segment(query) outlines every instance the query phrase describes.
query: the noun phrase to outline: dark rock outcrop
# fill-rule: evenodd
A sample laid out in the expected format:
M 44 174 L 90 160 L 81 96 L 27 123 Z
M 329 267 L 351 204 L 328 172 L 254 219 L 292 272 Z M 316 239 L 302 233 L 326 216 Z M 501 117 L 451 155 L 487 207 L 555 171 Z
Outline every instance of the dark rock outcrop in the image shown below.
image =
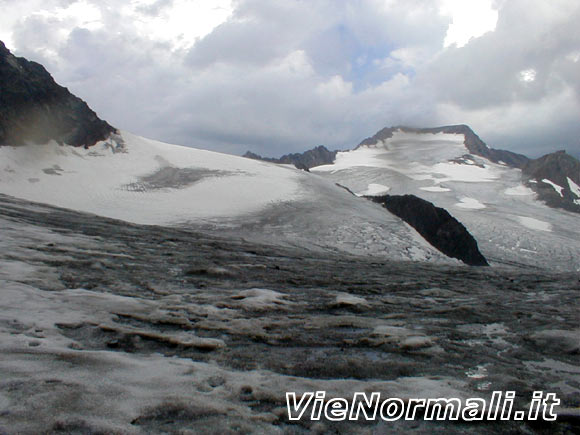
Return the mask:
M 394 132 L 399 130 L 405 132 L 424 134 L 446 133 L 449 134 L 463 134 L 465 138 L 464 144 L 469 151 L 473 154 L 484 157 L 495 163 L 503 162 L 508 165 L 513 167 L 520 168 L 530 160 L 526 156 L 508 151 L 490 148 L 466 125 L 453 125 L 433 128 L 416 128 L 401 126 L 391 127 L 382 129 L 373 136 L 362 141 L 357 147 L 372 145 L 392 137 Z
M 416 229 L 430 244 L 449 257 L 456 258 L 469 265 L 476 266 L 489 266 L 488 262 L 479 250 L 475 239 L 460 222 L 449 214 L 446 210 L 413 195 L 385 195 L 369 197 L 367 198 L 380 204 L 392 213 L 399 217 Z
M 106 122 L 98 118 L 85 102 L 73 95 L 65 88 L 57 84 L 41 64 L 13 56 L 0 40 L 0 145 L 21 145 L 27 143 L 45 143 L 51 140 L 75 146 L 90 146 L 101 140 L 106 139 L 115 129 Z
M 277 159 L 275 158 L 269 158 L 258 155 L 249 151 L 244 154 L 243 157 L 249 158 L 257 160 L 261 160 L 279 164 L 293 164 L 296 168 L 301 169 L 308 170 L 313 167 L 333 163 L 336 157 L 337 151 L 329 151 L 325 146 L 319 146 L 301 153 L 287 154 Z
M 529 160 L 522 168 L 522 176 L 525 184 L 537 193 L 539 199 L 545 202 L 548 206 L 560 208 L 570 211 L 580 213 L 580 197 L 571 188 L 568 178 L 574 182 L 576 186 L 580 186 L 580 161 L 563 151 L 558 151 L 534 160 Z M 560 194 L 551 184 L 542 180 L 548 180 L 562 188 Z

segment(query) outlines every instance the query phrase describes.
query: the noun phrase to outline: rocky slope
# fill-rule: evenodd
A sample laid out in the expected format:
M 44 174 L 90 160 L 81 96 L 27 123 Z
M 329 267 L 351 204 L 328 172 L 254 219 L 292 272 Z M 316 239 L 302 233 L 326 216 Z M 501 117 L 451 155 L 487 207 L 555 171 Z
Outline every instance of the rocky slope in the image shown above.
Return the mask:
M 115 129 L 96 115 L 85 102 L 73 95 L 65 88 L 58 85 L 42 65 L 12 55 L 0 40 L 0 145 L 21 145 L 27 143 L 46 143 L 51 140 L 75 146 L 90 146 L 101 140 L 106 139 Z
M 562 208 L 569 211 L 580 213 L 580 169 L 580 162 L 572 156 L 563 151 L 559 151 L 544 156 L 538 159 L 528 161 L 522 168 L 522 175 L 526 185 L 536 192 L 539 199 L 544 201 L 548 206 Z
M 435 206 L 430 202 L 413 195 L 384 195 L 369 197 L 372 201 L 382 204 L 389 211 L 402 219 L 414 228 L 432 245 L 449 257 L 456 258 L 469 265 L 476 266 L 489 266 L 488 262 L 478 249 L 477 242 L 464 226 L 445 209 Z
M 384 131 L 354 150 L 338 153 L 333 164 L 312 168 L 311 172 L 346 187 L 359 196 L 398 195 L 412 194 L 447 210 L 466 227 L 477 240 L 479 248 L 490 264 L 525 264 L 541 267 L 580 270 L 580 261 L 575 259 L 580 253 L 580 233 L 578 223 L 578 214 L 566 212 L 547 206 L 537 198 L 537 194 L 523 183 L 522 170 L 508 165 L 503 161 L 496 163 L 475 153 L 473 148 L 468 148 L 465 134 L 439 132 L 434 134 L 423 130 L 416 132 L 397 129 Z M 564 182 L 571 183 L 568 187 L 572 193 L 576 188 L 575 177 L 562 176 L 555 182 L 550 181 L 545 187 L 553 191 L 552 195 L 561 196 L 556 191 Z M 562 166 L 566 174 L 570 174 L 575 165 Z M 550 176 L 556 173 L 552 172 L 539 176 Z
M 245 153 L 243 157 L 280 164 L 291 164 L 300 169 L 308 170 L 313 167 L 332 163 L 336 157 L 337 151 L 329 151 L 325 146 L 319 146 L 301 153 L 294 153 L 285 155 L 279 158 L 280 159 L 263 157 L 249 151 Z

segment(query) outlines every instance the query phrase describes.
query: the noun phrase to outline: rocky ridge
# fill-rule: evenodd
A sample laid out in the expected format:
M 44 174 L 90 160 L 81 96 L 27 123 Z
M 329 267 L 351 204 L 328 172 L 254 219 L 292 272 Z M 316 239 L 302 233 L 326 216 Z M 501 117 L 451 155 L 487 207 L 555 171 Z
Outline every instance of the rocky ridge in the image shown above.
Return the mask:
M 469 126 L 462 124 L 430 128 L 417 128 L 401 126 L 384 128 L 371 137 L 364 139 L 356 148 L 375 145 L 392 137 L 395 130 L 409 133 L 430 134 L 442 133 L 453 134 L 462 134 L 465 138 L 464 144 L 471 154 L 483 157 L 495 163 L 503 164 L 522 170 L 522 182 L 538 194 L 538 199 L 544 202 L 550 207 L 563 209 L 574 212 L 580 212 L 580 192 L 575 193 L 575 186 L 568 181 L 570 178 L 577 187 L 580 183 L 580 162 L 572 156 L 563 151 L 558 151 L 536 159 L 531 159 L 523 155 L 509 151 L 489 148 Z
M 95 112 L 91 110 L 85 102 L 69 92 L 67 88 L 58 85 L 42 65 L 13 55 L 0 40 L 0 145 L 21 145 L 27 143 L 46 143 L 51 140 L 64 144 L 89 147 L 106 138 L 117 130 L 106 122 L 98 118 Z
M 394 131 L 399 131 L 411 133 L 428 134 L 444 133 L 449 134 L 463 134 L 465 137 L 465 146 L 471 153 L 486 158 L 495 163 L 504 163 L 513 167 L 520 168 L 528 162 L 529 158 L 523 155 L 509 151 L 490 148 L 476 135 L 470 127 L 461 123 L 460 125 L 454 125 L 430 128 L 417 128 L 402 126 L 389 127 L 381 130 L 371 137 L 365 139 L 354 149 L 364 146 L 372 145 L 392 137 Z
M 479 250 L 475 239 L 459 221 L 450 215 L 448 211 L 414 195 L 383 195 L 367 197 L 371 200 L 380 204 L 392 213 L 399 217 L 416 229 L 428 242 L 449 257 L 456 258 L 469 265 L 476 266 L 489 266 L 488 262 Z
M 263 157 L 250 151 L 246 152 L 243 157 L 259 160 L 267 161 L 272 163 L 283 164 L 293 164 L 296 168 L 301 169 L 308 170 L 313 167 L 332 163 L 335 159 L 338 151 L 330 151 L 324 146 L 319 146 L 301 153 L 295 153 L 284 155 L 279 158 L 271 158 Z
M 560 208 L 573 212 L 580 213 L 580 173 L 580 161 L 562 150 L 549 154 L 537 159 L 528 161 L 522 168 L 522 177 L 525 184 L 537 193 L 539 199 L 545 202 L 548 206 Z

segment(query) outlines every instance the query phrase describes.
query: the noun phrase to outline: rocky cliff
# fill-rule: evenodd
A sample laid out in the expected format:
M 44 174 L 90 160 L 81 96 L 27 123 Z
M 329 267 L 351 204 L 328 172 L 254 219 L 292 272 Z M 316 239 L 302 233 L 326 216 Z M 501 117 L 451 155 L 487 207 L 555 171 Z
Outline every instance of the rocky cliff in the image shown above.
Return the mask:
M 69 92 L 67 88 L 58 85 L 42 65 L 12 55 L 0 40 L 0 145 L 21 145 L 27 143 L 45 143 L 51 140 L 70 145 L 87 147 L 107 138 L 115 129 L 96 115 L 86 103 Z
M 384 195 L 380 196 L 367 197 L 371 200 L 380 204 L 392 213 L 399 217 L 416 229 L 430 244 L 449 257 L 456 258 L 469 265 L 478 266 L 488 266 L 488 262 L 479 250 L 475 239 L 462 224 L 444 209 L 436 206 L 432 203 L 412 195 Z

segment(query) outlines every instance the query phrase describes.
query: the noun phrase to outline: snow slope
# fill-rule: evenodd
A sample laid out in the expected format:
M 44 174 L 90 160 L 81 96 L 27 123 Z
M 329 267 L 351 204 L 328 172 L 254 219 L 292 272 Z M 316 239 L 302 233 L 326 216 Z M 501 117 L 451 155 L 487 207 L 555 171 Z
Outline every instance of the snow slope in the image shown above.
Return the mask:
M 44 146 L 0 147 L 0 182 L 2 193 L 26 199 L 144 224 L 168 224 L 203 218 L 230 216 L 251 212 L 276 201 L 294 200 L 300 197 L 296 172 L 261 163 L 213 152 L 166 144 L 125 133 L 115 141 L 102 142 L 88 149 L 60 146 L 54 142 Z
M 235 156 L 158 142 L 124 132 L 87 149 L 63 146 L 53 143 L 40 146 L 0 147 L 0 192 L 15 197 L 141 224 L 196 226 L 205 230 L 272 243 L 301 246 L 317 250 L 331 249 L 359 254 L 385 255 L 389 258 L 448 261 L 435 249 L 418 241 L 415 231 L 377 205 L 356 197 L 333 183 L 299 170 Z
M 535 193 L 521 184 L 521 171 L 471 154 L 464 144 L 465 138 L 463 134 L 427 133 L 415 133 L 395 131 L 392 137 L 369 145 L 363 145 L 354 150 L 338 153 L 334 164 L 312 168 L 311 172 L 342 185 L 357 193 L 368 193 L 376 185 L 390 186 L 389 194 L 414 194 L 446 209 L 468 228 L 477 240 L 481 251 L 488 259 L 495 263 L 520 264 L 570 270 L 580 270 L 580 228 L 578 215 L 564 211 L 550 208 L 536 200 Z

